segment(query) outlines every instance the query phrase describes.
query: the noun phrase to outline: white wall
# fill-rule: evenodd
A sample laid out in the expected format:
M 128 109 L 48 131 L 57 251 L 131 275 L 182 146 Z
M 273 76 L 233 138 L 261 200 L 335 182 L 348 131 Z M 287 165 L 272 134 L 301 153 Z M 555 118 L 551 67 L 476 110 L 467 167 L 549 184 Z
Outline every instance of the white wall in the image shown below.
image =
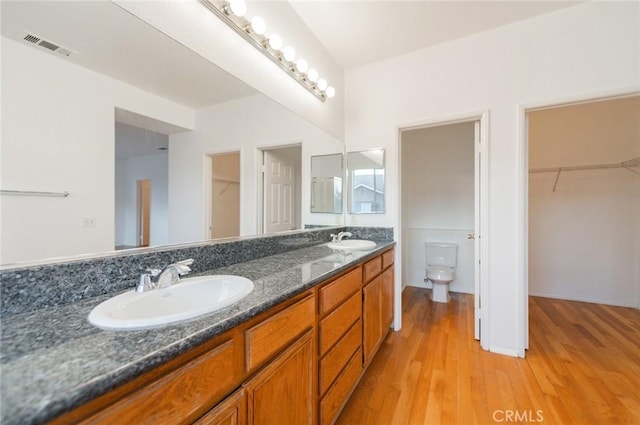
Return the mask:
M 164 152 L 159 154 L 121 159 L 116 159 L 116 226 L 116 236 L 115 245 L 138 246 L 136 238 L 137 230 L 137 181 L 148 178 L 151 182 L 150 227 L 150 246 L 163 245 L 168 244 L 168 154 Z
M 183 214 L 181 220 L 170 220 L 170 241 L 201 241 L 206 230 L 205 204 L 206 194 L 203 186 L 208 155 L 233 151 L 240 149 L 241 161 L 241 215 L 240 230 L 241 236 L 257 234 L 259 205 L 258 174 L 259 149 L 301 143 L 302 149 L 301 179 L 302 197 L 301 203 L 303 224 L 319 224 L 334 225 L 342 223 L 342 216 L 333 214 L 310 214 L 310 156 L 341 152 L 345 149 L 342 142 L 268 98 L 260 94 L 209 107 L 196 111 L 196 131 L 170 136 L 169 163 L 170 181 L 169 185 L 170 217 L 174 217 L 178 208 Z
M 114 108 L 118 107 L 185 128 L 193 127 L 193 112 L 187 108 L 72 64 L 63 59 L 2 37 L 2 104 L 1 189 L 70 192 L 69 198 L 22 197 L 2 196 L 1 264 L 113 250 L 115 242 L 114 179 Z M 97 226 L 90 228 L 81 228 L 82 217 L 94 217 Z
M 553 13 L 353 70 L 346 73 L 345 82 L 347 89 L 345 134 L 348 151 L 385 147 L 387 152 L 387 188 L 398 187 L 397 150 L 398 128 L 485 110 L 490 110 L 488 164 L 489 170 L 488 265 L 488 300 L 488 332 L 484 335 L 490 350 L 515 355 L 524 351 L 524 300 L 523 263 L 518 211 L 524 188 L 518 185 L 521 153 L 519 149 L 518 110 L 520 104 L 580 96 L 589 97 L 609 90 L 640 89 L 640 41 L 639 4 L 635 2 L 590 2 Z M 394 225 L 398 234 L 398 203 L 388 202 L 386 214 L 358 217 L 358 224 Z
M 474 233 L 474 122 L 463 123 L 412 130 L 402 132 L 402 198 L 403 253 L 403 272 L 402 285 L 432 288 L 431 282 L 424 282 L 426 263 L 425 242 L 445 242 L 458 244 L 458 264 L 456 268 L 456 277 L 449 287 L 453 292 L 474 293 L 474 242 L 466 238 L 467 233 Z
M 270 31 L 275 31 L 283 38 L 285 45 L 290 44 L 296 49 L 297 57 L 306 59 L 336 90 L 336 96 L 323 103 L 303 88 L 299 84 L 197 1 L 138 2 L 113 0 L 120 6 L 246 83 L 341 140 L 344 135 L 344 76 L 343 71 L 288 3 L 282 1 L 248 2 L 247 16 L 260 16 L 264 18 Z
M 635 307 L 640 301 L 640 175 L 625 169 L 594 169 L 596 170 L 562 171 L 555 186 L 557 173 L 531 173 L 529 179 L 529 294 L 559 298 Z M 529 164 L 531 169 L 563 166 L 617 163 L 640 157 L 640 96 L 534 111 L 529 114 Z M 640 174 L 640 166 L 632 170 Z

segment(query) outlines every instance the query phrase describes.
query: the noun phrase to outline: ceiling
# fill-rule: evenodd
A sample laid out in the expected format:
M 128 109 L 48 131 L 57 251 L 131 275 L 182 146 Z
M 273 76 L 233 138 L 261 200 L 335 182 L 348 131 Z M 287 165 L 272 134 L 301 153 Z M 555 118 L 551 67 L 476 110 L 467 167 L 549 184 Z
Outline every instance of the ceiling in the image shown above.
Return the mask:
M 109 1 L 20 1 L 1 0 L 1 35 L 23 43 L 25 34 L 29 32 L 72 51 L 67 60 L 194 109 L 254 94 L 255 90 L 177 42 L 161 33 Z M 352 68 L 451 40 L 573 5 L 580 2 L 550 1 L 313 1 L 290 0 L 292 7 L 339 64 L 346 69 Z M 30 44 L 33 48 L 62 57 L 40 46 Z M 134 122 L 122 121 L 135 126 Z
M 343 69 L 349 69 L 460 38 L 582 3 L 577 1 L 505 1 L 485 1 L 481 0 L 467 1 L 404 1 L 400 0 L 386 1 L 304 1 L 290 0 L 292 7 Z
M 109 1 L 18 1 L 2 0 L 0 4 L 1 10 L 1 29 L 2 35 L 92 70 L 195 109 L 257 93 L 254 89 L 218 67 Z M 72 51 L 69 57 L 62 56 L 38 45 L 27 43 L 24 38 L 27 32 Z

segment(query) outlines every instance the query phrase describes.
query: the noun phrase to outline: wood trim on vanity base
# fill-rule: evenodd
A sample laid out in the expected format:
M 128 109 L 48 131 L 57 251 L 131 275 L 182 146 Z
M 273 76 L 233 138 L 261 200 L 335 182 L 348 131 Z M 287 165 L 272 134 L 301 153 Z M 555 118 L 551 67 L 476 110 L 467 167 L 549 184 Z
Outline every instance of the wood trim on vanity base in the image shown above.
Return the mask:
M 137 390 L 144 389 L 192 361 L 198 361 L 200 357 L 206 354 L 220 346 L 233 340 L 242 344 L 241 331 L 235 329 L 216 337 L 181 355 L 162 364 L 132 380 L 86 403 L 79 407 L 56 418 L 49 423 L 53 425 L 80 423 L 95 414 L 134 394 Z M 214 403 L 223 399 L 233 388 L 233 386 L 217 399 L 213 397 Z M 85 423 L 99 423 L 95 419 Z M 236 386 L 242 381 L 237 380 Z

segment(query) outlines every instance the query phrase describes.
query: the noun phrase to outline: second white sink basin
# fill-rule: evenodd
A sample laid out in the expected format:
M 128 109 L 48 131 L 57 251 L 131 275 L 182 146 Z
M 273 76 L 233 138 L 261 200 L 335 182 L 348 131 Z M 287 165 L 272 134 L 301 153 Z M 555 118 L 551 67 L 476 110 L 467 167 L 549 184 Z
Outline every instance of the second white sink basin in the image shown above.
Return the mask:
M 335 250 L 370 250 L 376 248 L 376 243 L 372 241 L 366 240 L 351 239 L 347 239 L 339 242 L 332 242 L 327 244 L 328 247 Z
M 133 290 L 116 296 L 100 304 L 92 310 L 88 317 L 89 322 L 100 328 L 118 330 L 129 330 L 149 328 L 194 318 L 226 307 L 240 300 L 249 294 L 254 288 L 253 282 L 246 278 L 240 276 L 226 275 L 211 275 L 183 279 L 178 283 L 169 287 L 138 293 Z

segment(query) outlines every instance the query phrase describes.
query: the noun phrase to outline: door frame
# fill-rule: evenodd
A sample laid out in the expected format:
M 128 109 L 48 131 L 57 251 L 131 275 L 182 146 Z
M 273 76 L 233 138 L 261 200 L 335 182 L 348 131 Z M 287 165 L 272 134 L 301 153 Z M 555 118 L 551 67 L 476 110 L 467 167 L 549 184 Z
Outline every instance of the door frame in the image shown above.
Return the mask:
M 302 188 L 304 174 L 302 172 L 304 167 L 303 160 L 304 155 L 303 151 L 304 147 L 302 139 L 293 142 L 275 145 L 264 146 L 260 146 L 255 149 L 256 155 L 256 165 L 257 175 L 256 185 L 257 205 L 256 224 L 257 234 L 264 234 L 265 224 L 264 201 L 264 152 L 274 150 L 298 147 L 300 150 L 300 162 L 301 166 L 299 187 Z M 301 225 L 303 225 L 302 214 L 302 208 L 305 207 L 301 205 L 300 210 L 300 217 L 297 217 L 296 222 L 299 218 Z M 301 204 L 302 199 L 298 200 Z
M 612 99 L 640 95 L 640 90 L 636 87 L 628 87 L 581 94 L 572 96 L 549 98 L 517 104 L 517 185 L 520 196 L 517 201 L 517 230 L 516 239 L 519 243 L 516 248 L 517 274 L 518 278 L 516 283 L 518 302 L 516 306 L 519 332 L 518 333 L 518 353 L 519 357 L 525 357 L 525 350 L 529 348 L 529 313 L 528 248 L 529 244 L 528 229 L 528 214 L 529 210 L 528 197 L 529 188 L 528 157 L 529 146 L 528 137 L 528 112 L 539 110 Z
M 480 327 L 480 345 L 485 350 L 489 350 L 489 284 L 489 253 L 488 249 L 489 233 L 488 219 L 489 209 L 489 184 L 489 108 L 478 111 L 432 118 L 396 126 L 396 140 L 394 146 L 396 150 L 396 164 L 398 187 L 395 197 L 395 203 L 397 207 L 396 222 L 394 228 L 397 244 L 400 248 L 396 253 L 397 264 L 402 264 L 403 231 L 402 222 L 402 181 L 401 164 L 402 160 L 401 149 L 402 132 L 417 129 L 469 122 L 480 122 L 480 144 L 477 151 L 483 159 L 479 177 L 479 183 L 480 199 L 474 199 L 475 207 L 480 215 L 476 231 L 478 237 L 476 246 L 480 251 L 479 260 L 482 266 L 474 277 L 475 291 L 474 300 L 482 300 L 482 307 L 479 311 Z M 402 266 L 396 269 L 395 284 L 394 329 L 399 330 L 402 325 L 401 319 L 402 272 Z M 476 147 L 474 141 L 474 164 L 475 162 Z M 474 176 L 474 185 L 478 184 L 477 180 Z M 478 269 L 474 263 L 474 269 Z

